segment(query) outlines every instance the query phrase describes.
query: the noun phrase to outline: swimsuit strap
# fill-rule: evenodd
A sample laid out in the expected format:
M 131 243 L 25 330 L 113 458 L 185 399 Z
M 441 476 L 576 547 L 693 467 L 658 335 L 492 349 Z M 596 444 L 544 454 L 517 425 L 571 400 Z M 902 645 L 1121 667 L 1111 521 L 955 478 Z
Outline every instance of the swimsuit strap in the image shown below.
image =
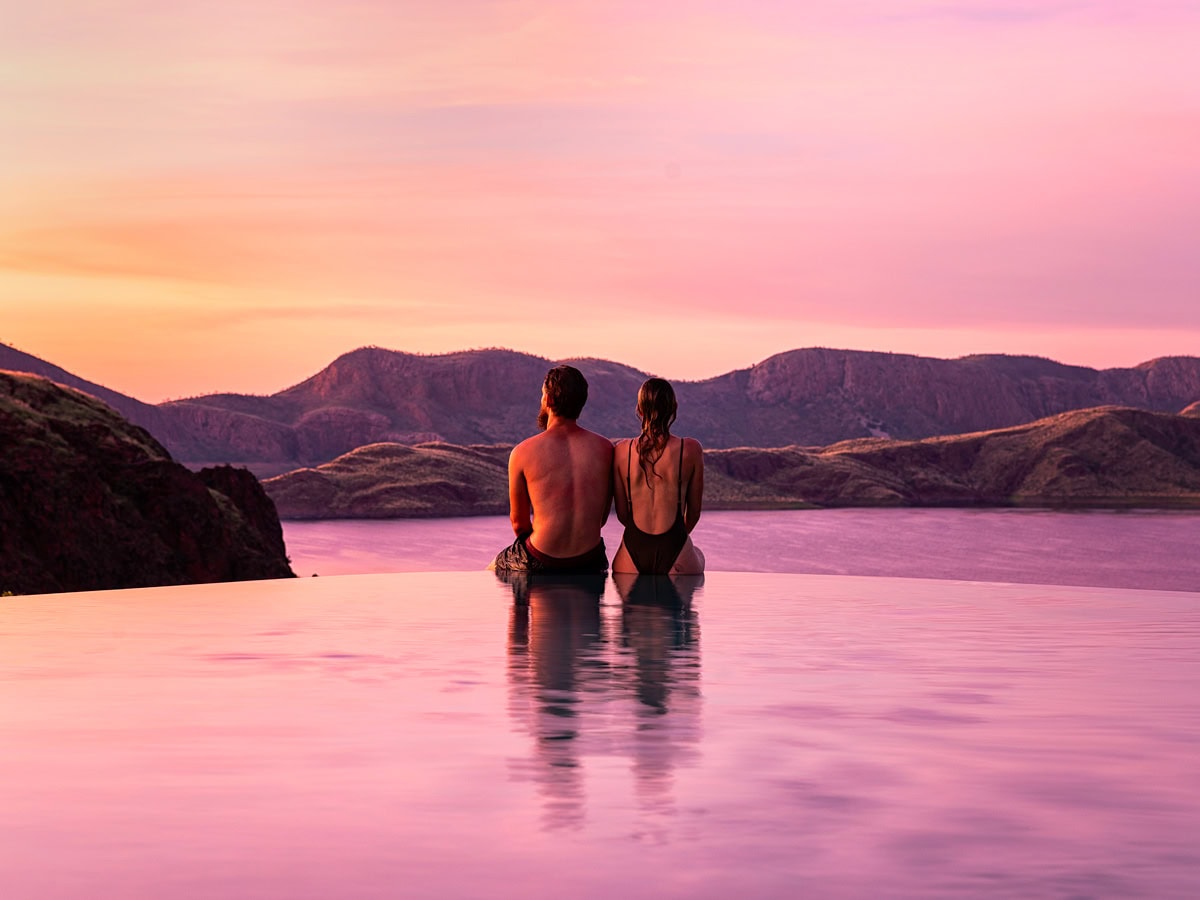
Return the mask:
M 632 449 L 634 440 L 630 439 L 628 444 L 627 465 L 627 496 L 631 512 L 632 513 L 631 471 Z
M 684 440 L 681 436 L 680 441 L 679 479 L 679 484 L 678 509 L 682 513 L 683 505 L 683 483 L 682 476 L 683 470 Z

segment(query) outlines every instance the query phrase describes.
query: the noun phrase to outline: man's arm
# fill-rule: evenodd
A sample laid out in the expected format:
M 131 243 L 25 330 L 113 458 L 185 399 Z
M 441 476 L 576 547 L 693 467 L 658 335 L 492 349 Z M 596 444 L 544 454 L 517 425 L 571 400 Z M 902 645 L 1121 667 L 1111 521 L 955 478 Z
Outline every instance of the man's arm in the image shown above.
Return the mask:
M 532 532 L 532 507 L 519 446 L 511 452 L 508 467 L 510 510 L 510 520 L 515 534 L 519 537 Z

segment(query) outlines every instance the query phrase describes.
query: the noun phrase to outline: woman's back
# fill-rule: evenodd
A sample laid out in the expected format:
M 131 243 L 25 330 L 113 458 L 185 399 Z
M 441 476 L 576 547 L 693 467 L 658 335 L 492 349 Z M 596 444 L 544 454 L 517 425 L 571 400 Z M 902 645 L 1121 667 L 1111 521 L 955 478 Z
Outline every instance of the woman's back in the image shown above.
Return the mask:
M 662 451 L 662 455 L 654 461 L 650 474 L 645 471 L 638 454 L 635 440 L 624 441 L 617 447 L 618 467 L 622 472 L 633 521 L 639 530 L 651 534 L 660 534 L 669 530 L 678 516 L 682 515 L 684 500 L 684 477 L 683 473 L 684 451 L 683 438 L 669 438 Z
M 703 490 L 703 450 L 694 439 L 673 437 L 669 431 L 676 418 L 677 404 L 673 388 L 662 378 L 650 378 L 639 388 L 637 410 L 642 426 L 639 438 L 618 442 L 613 459 L 614 498 L 618 517 L 625 527 L 622 543 L 613 561 L 613 572 L 649 574 L 698 574 L 704 570 L 704 558 L 688 536 L 700 518 Z

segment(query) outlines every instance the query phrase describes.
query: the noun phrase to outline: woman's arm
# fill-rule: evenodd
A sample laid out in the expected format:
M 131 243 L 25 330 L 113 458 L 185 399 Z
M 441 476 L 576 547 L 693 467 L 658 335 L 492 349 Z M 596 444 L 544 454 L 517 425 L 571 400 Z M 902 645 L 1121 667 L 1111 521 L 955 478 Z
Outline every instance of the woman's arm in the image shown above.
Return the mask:
M 683 445 L 685 474 L 688 480 L 685 498 L 684 520 L 688 533 L 692 531 L 700 519 L 703 501 L 704 483 L 704 472 L 703 449 L 700 443 L 694 439 L 686 438 Z

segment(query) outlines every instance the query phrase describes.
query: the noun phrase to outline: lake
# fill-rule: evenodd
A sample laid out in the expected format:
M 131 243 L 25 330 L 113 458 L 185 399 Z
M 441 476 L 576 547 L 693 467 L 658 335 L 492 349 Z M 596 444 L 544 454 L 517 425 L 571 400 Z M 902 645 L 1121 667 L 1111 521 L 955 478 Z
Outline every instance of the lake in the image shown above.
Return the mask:
M 347 576 L 0 599 L 0 886 L 12 900 L 167 897 L 182 900 L 519 896 L 524 898 L 1063 897 L 1195 897 L 1200 886 L 1200 593 L 876 577 L 710 572 L 702 582 L 571 580 L 505 583 L 486 571 Z M 456 554 L 457 523 L 431 523 L 442 535 Z M 900 552 L 896 537 L 876 527 L 874 542 Z M 421 534 L 383 526 L 358 534 Z M 872 517 L 871 522 L 909 523 L 907 515 Z M 765 544 L 755 560 L 778 556 Z
M 1169 511 L 1092 511 L 1070 512 L 1005 509 L 843 509 L 806 511 L 707 511 L 692 536 L 707 556 L 708 570 L 818 574 L 836 574 L 976 581 L 1200 591 L 1200 513 Z M 285 538 L 295 571 L 301 575 L 482 569 L 512 536 L 506 517 L 422 520 L 284 522 Z M 620 543 L 621 527 L 613 515 L 604 531 L 610 559 Z

